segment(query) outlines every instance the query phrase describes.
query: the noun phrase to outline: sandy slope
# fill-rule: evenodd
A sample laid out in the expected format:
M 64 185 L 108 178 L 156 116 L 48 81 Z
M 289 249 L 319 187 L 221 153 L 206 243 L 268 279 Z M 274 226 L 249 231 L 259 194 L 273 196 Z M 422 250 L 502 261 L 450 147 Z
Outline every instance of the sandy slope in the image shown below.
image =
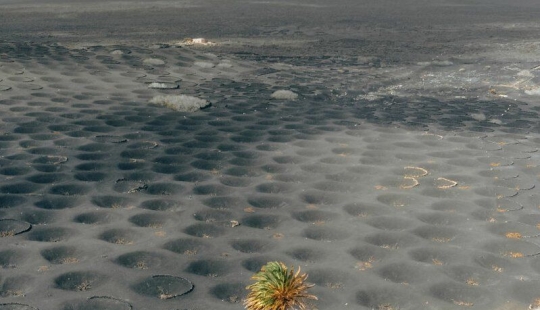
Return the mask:
M 272 2 L 267 1 L 191 2 L 129 2 L 98 2 L 94 4 L 49 2 L 44 7 L 34 2 L 0 2 L 0 81 L 0 309 L 240 309 L 250 276 L 269 260 L 280 260 L 308 271 L 318 309 L 526 309 L 540 300 L 540 261 L 538 188 L 540 156 L 538 41 L 534 41 L 536 3 L 520 1 L 511 5 L 482 1 L 406 1 L 399 7 L 389 1 L 346 3 L 330 6 L 322 1 Z M 149 104 L 154 96 L 183 94 L 206 100 L 212 105 L 191 114 Z M 174 46 L 184 37 L 208 36 L 218 44 L 211 46 Z M 271 98 L 276 90 L 290 90 L 299 96 L 294 100 Z

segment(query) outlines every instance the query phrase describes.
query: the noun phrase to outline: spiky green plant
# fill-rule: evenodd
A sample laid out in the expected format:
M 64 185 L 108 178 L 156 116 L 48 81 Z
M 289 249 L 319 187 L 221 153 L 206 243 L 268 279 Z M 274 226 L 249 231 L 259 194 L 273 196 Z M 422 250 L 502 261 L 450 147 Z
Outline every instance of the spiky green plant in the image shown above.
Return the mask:
M 262 269 L 251 278 L 257 282 L 246 287 L 250 292 L 244 302 L 246 310 L 290 310 L 294 309 L 307 310 L 306 299 L 318 300 L 316 296 L 308 294 L 307 290 L 314 285 L 305 283 L 308 274 L 300 274 L 300 267 L 295 274 L 293 267 L 290 271 L 282 262 L 268 262 Z

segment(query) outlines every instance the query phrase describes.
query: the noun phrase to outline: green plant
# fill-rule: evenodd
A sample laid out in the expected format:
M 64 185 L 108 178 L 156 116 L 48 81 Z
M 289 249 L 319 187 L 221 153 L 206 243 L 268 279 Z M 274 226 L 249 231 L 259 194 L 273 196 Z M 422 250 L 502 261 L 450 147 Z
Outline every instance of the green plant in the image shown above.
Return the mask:
M 269 262 L 257 273 L 251 278 L 257 282 L 246 287 L 250 292 L 244 302 L 246 310 L 290 310 L 294 309 L 307 310 L 306 299 L 318 300 L 316 296 L 308 294 L 306 290 L 315 285 L 306 283 L 307 274 L 300 274 L 300 267 L 295 274 L 294 269 L 289 270 L 282 262 Z

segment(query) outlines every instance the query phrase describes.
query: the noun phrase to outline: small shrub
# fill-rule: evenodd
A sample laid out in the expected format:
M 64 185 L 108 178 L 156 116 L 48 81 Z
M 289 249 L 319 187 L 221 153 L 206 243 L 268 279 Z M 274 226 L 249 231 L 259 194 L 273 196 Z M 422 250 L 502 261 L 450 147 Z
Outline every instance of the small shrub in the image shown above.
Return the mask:
M 257 282 L 245 287 L 250 291 L 244 303 L 246 310 L 291 310 L 295 309 L 306 310 L 307 309 L 306 299 L 318 300 L 316 296 L 308 294 L 307 290 L 314 285 L 305 283 L 308 274 L 300 274 L 300 268 L 295 273 L 293 269 L 289 270 L 282 262 L 269 262 L 257 273 L 251 278 Z

